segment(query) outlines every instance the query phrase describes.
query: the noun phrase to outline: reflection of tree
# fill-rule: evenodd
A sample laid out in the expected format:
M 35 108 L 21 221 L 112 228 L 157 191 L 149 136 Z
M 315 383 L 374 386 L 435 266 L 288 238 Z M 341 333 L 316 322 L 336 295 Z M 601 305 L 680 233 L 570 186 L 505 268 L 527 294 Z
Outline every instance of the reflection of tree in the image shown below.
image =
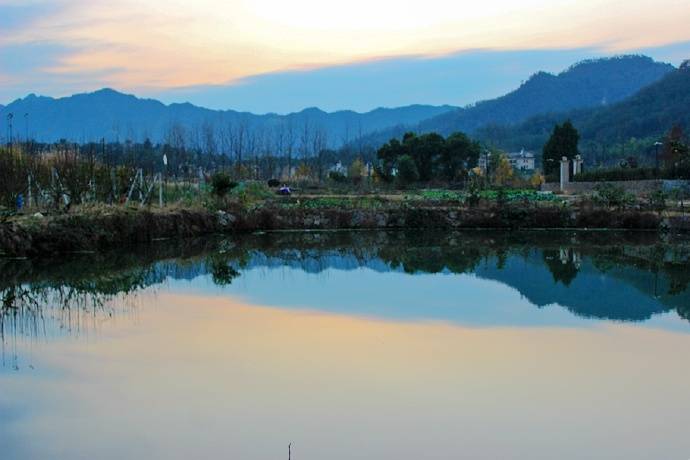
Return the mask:
M 679 316 L 689 321 L 690 321 L 690 305 L 686 304 L 678 307 L 677 308 L 677 312 Z
M 553 276 L 554 282 L 560 282 L 567 286 L 569 286 L 576 277 L 579 270 L 575 256 L 571 250 L 543 250 L 543 260 Z
M 223 286 L 231 284 L 234 279 L 240 276 L 240 272 L 230 265 L 228 259 L 215 257 L 210 260 L 210 266 L 212 274 L 212 279 L 215 285 Z

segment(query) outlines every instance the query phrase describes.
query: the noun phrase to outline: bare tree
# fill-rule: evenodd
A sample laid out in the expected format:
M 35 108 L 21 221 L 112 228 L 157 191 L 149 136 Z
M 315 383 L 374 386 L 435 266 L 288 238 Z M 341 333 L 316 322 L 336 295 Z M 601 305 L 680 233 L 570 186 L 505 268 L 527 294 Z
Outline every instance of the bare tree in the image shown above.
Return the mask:
M 327 131 L 321 127 L 316 127 L 311 138 L 311 150 L 316 157 L 317 175 L 319 181 L 323 181 L 324 171 L 324 153 L 328 146 L 327 137 Z
M 292 179 L 292 165 L 293 151 L 295 147 L 295 143 L 296 137 L 294 126 L 291 119 L 289 120 L 286 128 L 285 137 L 285 152 L 287 156 L 288 175 L 288 179 Z

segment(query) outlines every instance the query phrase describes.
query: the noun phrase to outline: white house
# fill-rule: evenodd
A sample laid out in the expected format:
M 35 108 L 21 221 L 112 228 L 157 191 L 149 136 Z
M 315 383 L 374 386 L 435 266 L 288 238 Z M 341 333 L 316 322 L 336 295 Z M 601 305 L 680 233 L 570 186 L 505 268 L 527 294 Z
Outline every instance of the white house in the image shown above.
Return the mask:
M 329 174 L 330 172 L 339 173 L 345 175 L 347 174 L 347 168 L 346 168 L 342 165 L 341 161 L 338 161 L 338 162 L 331 166 L 328 170 Z
M 523 149 L 519 152 L 508 153 L 507 155 L 511 165 L 513 168 L 519 171 L 531 171 L 535 169 L 535 155 L 531 152 L 527 152 Z
M 527 152 L 523 149 L 519 152 L 507 153 L 506 155 L 512 167 L 519 171 L 531 171 L 535 169 L 535 155 L 531 152 Z M 484 154 L 479 157 L 478 164 L 483 173 L 486 173 L 488 162 L 489 162 L 490 154 Z

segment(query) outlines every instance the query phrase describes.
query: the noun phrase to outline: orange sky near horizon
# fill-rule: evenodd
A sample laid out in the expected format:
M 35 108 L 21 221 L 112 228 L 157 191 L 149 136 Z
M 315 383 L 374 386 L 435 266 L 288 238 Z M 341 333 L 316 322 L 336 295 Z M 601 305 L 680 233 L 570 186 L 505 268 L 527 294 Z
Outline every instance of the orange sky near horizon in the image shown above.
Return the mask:
M 351 0 L 347 2 L 256 0 L 149 0 L 0 0 L 0 13 L 27 9 L 27 13 L 0 32 L 0 49 L 16 46 L 43 44 L 62 48 L 60 55 L 47 63 L 39 70 L 52 75 L 99 75 L 102 81 L 119 88 L 167 88 L 193 85 L 229 83 L 253 75 L 291 69 L 314 68 L 393 56 L 424 55 L 431 56 L 469 49 L 528 49 L 594 47 L 617 52 L 690 40 L 688 1 L 664 0 L 653 2 L 642 0 L 526 0 L 518 3 L 510 0 L 488 0 L 481 2 L 429 0 L 422 3 L 409 0 Z M 22 75 L 0 71 L 0 82 L 12 83 Z

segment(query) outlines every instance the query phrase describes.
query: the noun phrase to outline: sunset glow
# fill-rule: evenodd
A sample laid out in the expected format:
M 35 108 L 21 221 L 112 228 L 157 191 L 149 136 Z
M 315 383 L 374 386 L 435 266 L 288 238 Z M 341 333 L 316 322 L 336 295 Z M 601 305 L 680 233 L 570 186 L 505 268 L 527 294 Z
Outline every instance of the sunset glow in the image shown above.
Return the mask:
M 663 0 L 658 2 L 609 0 L 604 5 L 599 1 L 492 0 L 481 2 L 388 0 L 376 1 L 355 0 L 348 2 L 253 0 L 142 1 L 132 0 L 0 0 L 2 30 L 0 34 L 0 53 L 5 54 L 1 78 L 4 84 L 17 85 L 31 74 L 50 80 L 57 93 L 64 92 L 76 81 L 89 81 L 92 86 L 107 85 L 130 90 L 232 82 L 253 75 L 291 69 L 313 68 L 393 56 L 436 55 L 470 49 L 532 49 L 590 47 L 616 52 L 674 43 L 690 39 L 686 25 L 690 17 L 690 10 L 685 1 Z M 25 56 L 18 62 L 14 55 Z

